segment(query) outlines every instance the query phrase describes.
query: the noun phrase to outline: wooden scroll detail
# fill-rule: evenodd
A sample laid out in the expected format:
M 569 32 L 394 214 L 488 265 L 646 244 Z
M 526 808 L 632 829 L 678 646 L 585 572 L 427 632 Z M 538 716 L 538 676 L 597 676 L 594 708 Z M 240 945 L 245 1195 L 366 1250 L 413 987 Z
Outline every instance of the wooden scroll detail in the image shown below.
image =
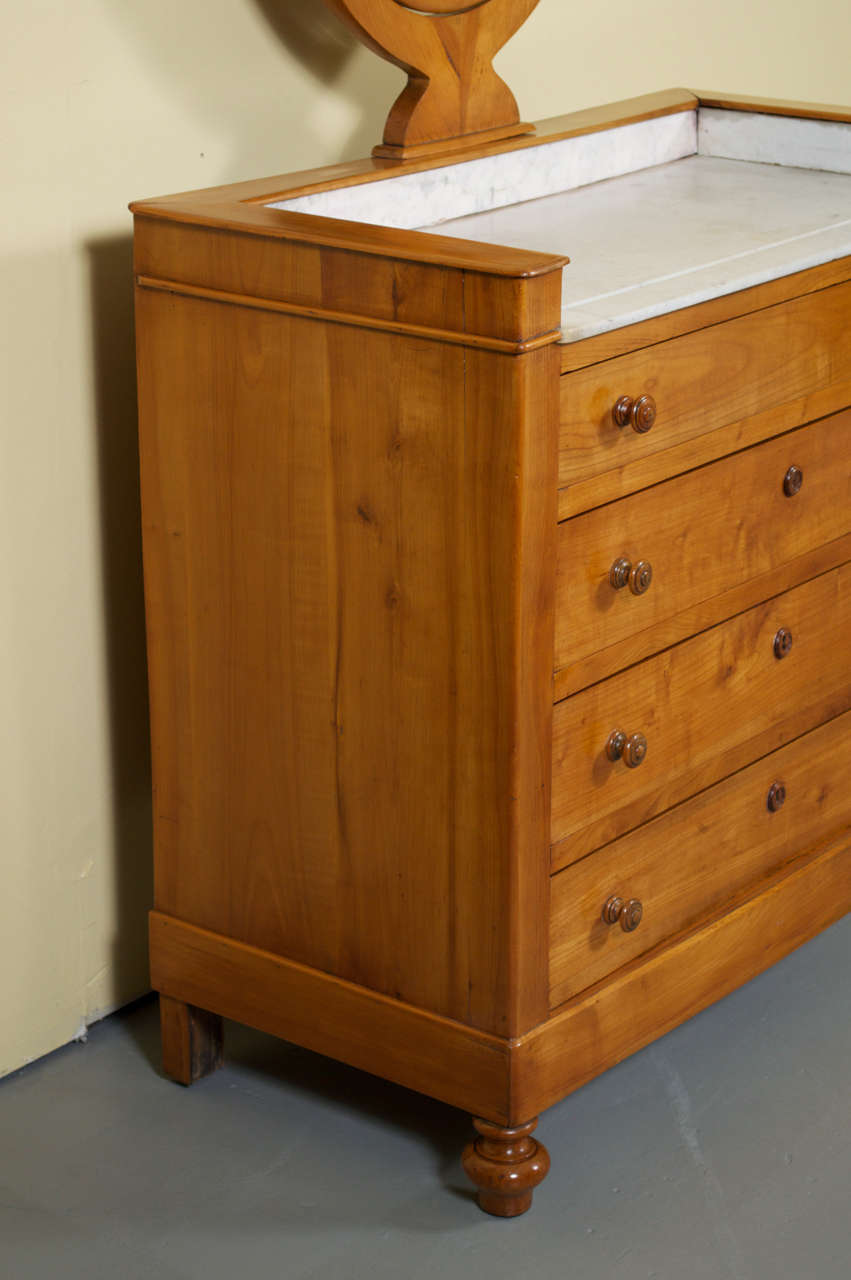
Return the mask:
M 373 154 L 400 158 L 460 149 L 535 131 L 533 126 L 521 123 L 516 99 L 492 67 L 492 59 L 535 9 L 539 0 L 326 0 L 370 48 L 408 73 L 408 83 L 389 114 L 382 143 Z

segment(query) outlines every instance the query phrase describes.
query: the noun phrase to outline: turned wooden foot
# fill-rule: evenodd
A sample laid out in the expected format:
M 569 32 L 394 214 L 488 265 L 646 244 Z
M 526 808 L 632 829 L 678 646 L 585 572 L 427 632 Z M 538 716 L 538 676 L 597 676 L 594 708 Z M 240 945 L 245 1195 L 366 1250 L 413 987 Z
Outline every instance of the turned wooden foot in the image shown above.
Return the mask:
M 531 1208 L 533 1191 L 544 1179 L 550 1168 L 550 1159 L 546 1148 L 530 1136 L 537 1125 L 537 1118 L 512 1128 L 505 1128 L 474 1117 L 474 1124 L 479 1136 L 463 1151 L 462 1162 L 466 1174 L 479 1189 L 478 1203 L 485 1212 L 502 1217 L 518 1216 Z
M 218 1016 L 166 996 L 159 995 L 162 1048 L 162 1062 L 164 1074 L 176 1081 L 187 1086 L 218 1069 L 222 1065 L 223 1031 L 222 1019 Z

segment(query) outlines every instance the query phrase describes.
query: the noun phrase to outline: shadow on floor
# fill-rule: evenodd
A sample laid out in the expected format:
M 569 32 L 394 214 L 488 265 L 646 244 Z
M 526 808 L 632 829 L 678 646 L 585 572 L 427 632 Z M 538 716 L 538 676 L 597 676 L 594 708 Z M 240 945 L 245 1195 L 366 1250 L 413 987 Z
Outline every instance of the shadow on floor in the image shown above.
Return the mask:
M 263 1082 L 278 1081 L 286 1090 L 356 1115 L 372 1117 L 383 1126 L 391 1126 L 412 1135 L 434 1152 L 436 1171 L 445 1188 L 463 1199 L 474 1199 L 475 1191 L 465 1188 L 459 1166 L 460 1152 L 473 1135 L 469 1116 L 453 1107 L 246 1026 L 226 1021 L 224 1074 L 233 1069 L 262 1078 Z M 151 1069 L 162 1077 L 157 996 L 151 995 L 115 1015 Z

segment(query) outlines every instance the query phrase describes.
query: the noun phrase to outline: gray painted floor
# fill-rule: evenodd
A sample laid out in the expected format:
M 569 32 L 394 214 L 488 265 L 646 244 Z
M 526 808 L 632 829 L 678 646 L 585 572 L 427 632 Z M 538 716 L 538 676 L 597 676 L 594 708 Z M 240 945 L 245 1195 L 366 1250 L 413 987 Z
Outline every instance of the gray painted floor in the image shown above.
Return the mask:
M 226 1067 L 187 1091 L 160 1078 L 155 1005 L 150 1000 L 93 1028 L 88 1044 L 70 1046 L 0 1082 L 0 1276 L 7 1280 L 55 1277 L 106 1280 L 284 1277 L 288 1280 L 423 1280 L 427 1277 L 611 1280 L 849 1280 L 851 1267 L 851 916 L 768 973 L 547 1112 L 539 1129 L 554 1163 L 529 1215 L 511 1223 L 487 1218 L 474 1207 L 457 1159 L 470 1130 L 466 1115 L 244 1028 L 228 1027 Z

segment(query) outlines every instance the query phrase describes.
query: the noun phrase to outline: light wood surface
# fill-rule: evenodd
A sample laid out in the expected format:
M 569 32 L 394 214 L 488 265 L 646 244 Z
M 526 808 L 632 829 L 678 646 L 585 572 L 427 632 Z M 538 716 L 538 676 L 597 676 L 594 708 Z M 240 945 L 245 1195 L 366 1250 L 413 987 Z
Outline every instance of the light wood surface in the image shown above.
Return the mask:
M 746 419 L 689 439 L 661 453 L 640 456 L 621 467 L 559 491 L 558 501 L 559 520 L 566 519 L 693 469 L 808 422 L 828 416 L 851 405 L 851 380 L 842 380 L 817 390 L 805 391 L 793 399 L 766 409 Z M 813 364 L 813 377 L 818 378 L 818 364 Z
M 174 226 L 187 226 L 261 237 L 260 252 L 269 248 L 268 242 L 281 241 L 290 246 L 306 245 L 404 262 L 419 262 L 444 267 L 524 278 L 549 273 L 568 262 L 567 257 L 501 246 L 494 246 L 418 231 L 402 230 L 247 204 L 207 201 L 199 198 L 161 207 L 142 202 L 131 206 L 138 224 L 165 219 Z
M 851 565 L 845 565 L 557 704 L 554 715 L 552 839 L 554 868 L 567 865 L 689 796 L 851 706 Z M 605 747 L 611 732 L 643 733 L 649 743 L 645 760 L 637 769 L 606 759 Z M 793 650 L 780 661 L 774 656 L 774 636 L 785 627 L 794 637 Z
M 671 473 L 668 449 L 731 424 L 743 425 L 759 414 L 765 437 L 801 422 L 776 413 L 779 408 L 831 385 L 851 381 L 851 282 L 791 301 L 568 375 L 562 379 L 559 486 L 573 486 L 597 478 L 583 487 L 583 504 L 591 507 L 664 478 Z M 659 416 L 646 436 L 613 424 L 612 408 L 621 395 L 636 397 L 646 394 L 655 397 Z
M 508 1042 L 261 950 L 154 912 L 150 919 L 152 984 L 176 1002 L 188 1002 L 360 1068 L 501 1123 L 509 1123 Z
M 546 942 L 537 925 L 546 891 L 550 754 L 558 357 L 553 347 L 515 358 L 142 289 L 138 298 L 143 507 L 154 767 L 157 907 L 177 917 L 487 1029 L 512 1034 L 538 1020 L 546 1008 Z
M 750 608 L 757 602 L 780 595 L 786 591 L 841 565 L 851 559 L 851 532 L 791 560 L 772 570 L 744 581 L 716 596 L 703 600 L 649 628 L 614 644 L 603 641 L 601 647 L 583 659 L 555 671 L 553 686 L 554 700 L 559 701 L 612 675 Z
M 614 981 L 596 986 L 523 1036 L 507 1041 L 431 1015 L 278 957 L 153 913 L 151 919 L 152 981 L 178 1001 L 193 1000 L 214 1006 L 220 1013 L 489 1118 L 495 1124 L 520 1125 L 523 1115 L 535 1114 L 732 990 L 832 923 L 851 907 L 851 883 L 847 874 L 850 832 L 805 854 L 759 885 L 732 910 L 682 937 L 676 944 L 626 966 Z
M 846 256 L 827 263 L 789 274 L 771 281 L 727 294 L 653 318 L 614 329 L 561 346 L 562 372 L 566 373 L 638 350 L 741 316 L 851 280 L 851 257 Z
M 135 204 L 142 498 L 154 771 L 156 909 L 151 918 L 152 981 L 162 995 L 165 1069 L 188 1082 L 220 1060 L 220 1017 L 232 1017 L 472 1111 L 479 1134 L 469 1160 L 490 1211 L 523 1212 L 546 1163 L 530 1132 L 540 1110 L 785 955 L 851 906 L 848 832 L 821 847 L 813 842 L 848 818 L 844 769 L 851 704 L 849 488 L 851 258 L 558 349 L 564 258 L 269 209 L 276 198 L 379 180 L 694 108 L 695 96 L 676 90 L 545 122 L 537 136 L 494 141 L 494 81 L 487 70 L 498 10 L 528 11 L 534 0 L 448 13 L 455 0 L 436 0 L 428 16 L 387 0 L 333 0 L 386 52 L 402 57 L 374 24 L 391 13 L 396 30 L 446 32 L 439 73 L 414 56 L 412 84 L 390 124 L 391 145 L 422 147 L 411 160 L 382 158 Z M 646 597 L 609 597 L 600 587 L 614 557 L 652 560 L 657 577 Z M 608 427 L 615 399 L 645 393 L 656 396 L 659 419 L 648 437 Z M 635 934 L 600 924 L 602 902 L 612 894 L 643 899 L 646 914 Z M 646 734 L 648 754 L 636 770 L 603 755 L 612 730 Z M 482 128 L 471 150 L 436 156 L 447 129 Z M 802 492 L 782 497 L 783 472 L 793 463 L 805 471 Z M 444 53 L 455 58 L 459 83 L 429 98 L 446 71 Z M 785 806 L 767 812 L 768 779 L 787 786 Z M 792 651 L 774 656 L 779 629 L 792 632 Z M 460 48 L 483 54 L 471 69 Z
M 776 592 L 772 577 L 781 566 L 851 534 L 851 473 L 845 464 L 851 453 L 851 411 L 845 411 L 624 499 L 614 507 L 603 506 L 559 525 L 555 656 L 557 668 L 571 668 L 604 648 L 619 667 L 626 664 L 618 646 L 631 639 L 627 662 L 648 656 L 671 631 L 670 620 L 700 603 L 736 590 L 741 604 L 741 585 L 752 582 L 755 593 L 749 604 Z M 609 582 L 610 568 L 619 557 L 652 563 L 653 579 L 648 591 L 637 596 L 627 587 L 616 591 Z M 804 485 L 794 499 L 784 495 L 783 477 L 793 463 L 804 470 Z
M 408 72 L 408 83 L 394 105 L 385 126 L 383 146 L 376 149 L 378 155 L 415 153 L 423 147 L 470 141 L 474 146 L 475 136 L 506 137 L 531 130 L 531 126 L 520 124 L 517 104 L 511 92 L 492 67 L 492 59 L 537 6 L 537 0 L 429 0 L 429 4 L 401 3 L 396 0 L 325 0 L 371 49 Z
M 344 251 L 327 245 L 243 237 L 237 233 L 141 218 L 136 221 L 135 266 L 137 278 L 206 295 L 220 293 L 234 301 L 249 300 L 254 307 L 277 303 L 288 313 L 355 322 L 364 327 L 382 327 L 395 332 L 415 332 L 450 341 L 454 334 L 476 346 L 492 338 L 514 350 L 545 335 L 555 338 L 560 323 L 561 280 L 558 268 L 529 276 L 519 261 L 512 276 L 510 253 L 490 271 L 481 255 L 464 265 L 403 261 L 380 255 Z
M 842 917 L 851 907 L 851 877 L 848 872 L 851 849 L 851 831 L 846 830 L 838 839 L 812 851 L 755 887 L 742 903 L 670 945 L 626 967 L 612 981 L 602 983 L 562 1007 L 552 1018 L 512 1045 L 511 1115 L 538 1114 L 599 1074 L 731 992 Z
M 474 333 L 431 328 L 408 323 L 373 318 L 359 314 L 272 300 L 158 279 L 139 275 L 136 284 L 141 288 L 251 309 L 269 311 L 309 320 L 319 320 L 328 323 L 375 330 L 434 341 L 455 344 L 513 355 L 522 354 L 558 342 L 559 330 L 551 330 L 533 338 L 517 342 Z
M 777 99 L 739 94 L 722 93 L 706 90 L 696 90 L 695 94 L 701 106 L 721 108 L 723 109 L 830 121 L 851 122 L 851 109 L 847 106 L 809 103 L 784 99 Z
M 557 1006 L 663 941 L 682 932 L 780 865 L 804 845 L 823 839 L 851 823 L 851 804 L 847 760 L 851 747 L 851 715 L 846 714 L 802 737 L 565 870 L 553 877 L 550 951 L 551 1003 Z M 633 933 L 603 923 L 601 907 L 612 894 L 642 901 L 644 918 Z M 786 800 L 781 809 L 771 813 L 766 802 L 770 787 L 779 780 L 786 786 Z

